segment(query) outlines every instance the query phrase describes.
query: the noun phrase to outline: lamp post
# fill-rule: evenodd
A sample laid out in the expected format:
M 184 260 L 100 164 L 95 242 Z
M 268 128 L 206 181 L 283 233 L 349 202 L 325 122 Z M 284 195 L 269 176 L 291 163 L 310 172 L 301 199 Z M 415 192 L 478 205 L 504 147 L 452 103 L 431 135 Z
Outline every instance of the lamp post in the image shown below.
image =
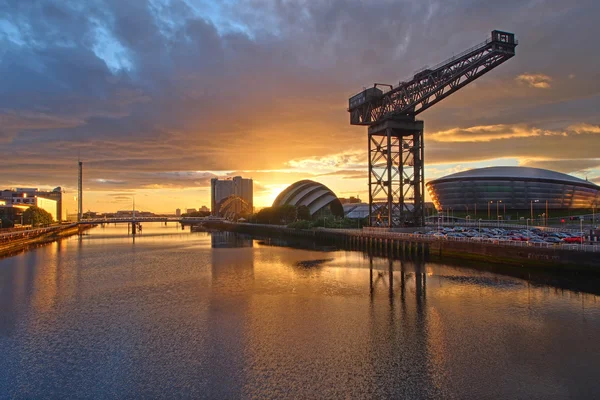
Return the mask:
M 533 208 L 533 203 L 536 202 L 536 203 L 540 201 L 538 200 L 532 200 L 530 201 L 531 213 L 531 219 L 533 224 L 534 219 Z
M 501 201 L 503 200 L 498 200 L 496 201 L 497 209 L 497 223 L 498 227 L 500 226 L 500 222 L 499 209 L 499 203 L 503 202 Z
M 583 250 L 583 232 L 583 217 L 580 217 L 580 231 L 581 237 L 580 235 L 581 250 Z
M 526 221 L 527 231 L 528 237 L 528 241 L 530 240 L 530 236 L 529 223 L 530 218 L 527 218 Z
M 489 201 L 488 204 L 488 220 L 492 219 L 491 218 L 490 213 L 490 204 L 494 203 L 492 202 L 494 201 Z
M 481 239 L 481 219 L 478 219 L 478 228 L 479 236 Z

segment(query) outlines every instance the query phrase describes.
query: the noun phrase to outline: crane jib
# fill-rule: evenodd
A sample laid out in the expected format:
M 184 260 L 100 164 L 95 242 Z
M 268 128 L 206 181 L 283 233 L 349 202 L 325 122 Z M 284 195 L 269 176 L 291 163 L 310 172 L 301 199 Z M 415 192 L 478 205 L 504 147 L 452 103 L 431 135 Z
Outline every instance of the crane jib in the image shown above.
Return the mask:
M 515 55 L 515 48 L 518 44 L 514 34 L 495 29 L 486 41 L 459 54 L 433 67 L 427 67 L 416 72 L 411 80 L 402 82 L 398 85 L 385 93 L 375 85 L 360 92 L 349 99 L 349 111 L 351 115 L 351 124 L 360 125 L 371 125 L 390 114 L 418 114 L 449 95 Z

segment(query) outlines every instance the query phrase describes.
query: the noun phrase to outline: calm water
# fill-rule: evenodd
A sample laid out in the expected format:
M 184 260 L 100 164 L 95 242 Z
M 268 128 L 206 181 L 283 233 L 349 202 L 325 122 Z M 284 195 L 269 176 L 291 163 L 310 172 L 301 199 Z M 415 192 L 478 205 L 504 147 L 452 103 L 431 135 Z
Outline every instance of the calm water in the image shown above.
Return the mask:
M 81 239 L 75 237 L 0 261 L 0 398 L 310 398 L 385 398 L 530 399 L 597 398 L 600 394 L 600 302 L 597 296 L 530 284 L 525 280 L 453 266 L 372 258 L 356 252 L 305 250 L 273 245 L 232 235 L 182 232 L 174 226 L 144 225 L 144 233 L 133 241 L 124 227 L 96 228 Z

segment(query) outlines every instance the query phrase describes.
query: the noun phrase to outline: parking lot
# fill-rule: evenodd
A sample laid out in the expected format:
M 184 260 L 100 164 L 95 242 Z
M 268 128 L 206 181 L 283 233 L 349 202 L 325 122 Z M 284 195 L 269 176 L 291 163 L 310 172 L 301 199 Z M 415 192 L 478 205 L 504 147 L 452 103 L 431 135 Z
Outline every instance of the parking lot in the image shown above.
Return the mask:
M 454 227 L 445 227 L 441 226 L 433 229 L 429 228 L 424 230 L 415 232 L 415 234 L 430 235 L 436 238 L 459 239 L 461 238 L 475 241 L 498 242 L 503 241 L 526 242 L 530 245 L 545 245 L 549 244 L 562 245 L 578 245 L 585 244 L 588 240 L 583 232 L 555 231 L 547 231 L 537 228 L 519 228 L 465 227 L 458 226 Z

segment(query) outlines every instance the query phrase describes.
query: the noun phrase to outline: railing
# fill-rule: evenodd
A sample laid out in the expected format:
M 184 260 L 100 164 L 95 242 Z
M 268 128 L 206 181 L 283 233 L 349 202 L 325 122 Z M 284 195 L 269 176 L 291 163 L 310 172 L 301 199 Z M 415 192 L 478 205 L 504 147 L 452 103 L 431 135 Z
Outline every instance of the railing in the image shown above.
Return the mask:
M 172 222 L 178 222 L 182 220 L 182 218 L 172 217 L 139 217 L 134 217 L 107 218 L 82 219 L 79 223 L 84 224 L 98 224 L 105 223 L 128 222 L 134 221 L 137 222 L 165 222 L 163 221 Z
M 12 232 L 4 233 L 0 234 L 0 242 L 4 242 L 21 239 L 26 239 L 37 236 L 41 234 L 48 233 L 60 230 L 65 227 L 68 228 L 76 226 L 78 224 L 71 224 L 64 226 L 66 225 L 55 226 L 44 228 L 37 228 L 22 230 L 16 232 Z
M 480 224 L 477 222 L 469 222 L 465 221 L 455 222 L 447 222 L 441 223 L 438 225 L 443 227 L 448 226 L 455 227 L 459 226 L 472 227 L 477 227 L 479 226 L 487 228 L 514 229 L 538 229 L 543 231 L 552 232 L 579 232 L 579 229 L 575 229 L 558 227 L 538 226 L 522 224 L 510 224 L 502 222 L 498 223 L 491 220 L 487 220 L 486 222 L 481 222 Z M 431 226 L 435 227 L 439 224 L 436 222 L 426 222 L 426 226 Z
M 416 239 L 420 241 L 434 242 L 437 241 L 448 241 L 493 244 L 496 245 L 516 247 L 557 248 L 567 250 L 593 252 L 600 252 L 600 245 L 596 244 L 583 244 L 545 243 L 536 243 L 525 241 L 521 241 L 506 239 L 487 238 L 451 237 L 446 236 L 442 237 L 438 236 L 420 234 L 385 231 L 377 232 L 374 230 L 362 231 L 364 230 L 341 229 L 321 228 L 317 228 L 318 231 L 332 233 L 342 233 L 350 235 L 361 236 L 367 235 L 372 237 L 390 239 Z
M 478 44 L 444 61 L 439 63 L 432 67 L 426 66 L 422 68 L 415 72 L 415 75 L 428 69 L 434 71 L 440 68 L 445 65 L 455 61 L 460 58 L 472 52 L 483 48 L 492 42 L 492 38 L 488 38 L 487 40 Z

